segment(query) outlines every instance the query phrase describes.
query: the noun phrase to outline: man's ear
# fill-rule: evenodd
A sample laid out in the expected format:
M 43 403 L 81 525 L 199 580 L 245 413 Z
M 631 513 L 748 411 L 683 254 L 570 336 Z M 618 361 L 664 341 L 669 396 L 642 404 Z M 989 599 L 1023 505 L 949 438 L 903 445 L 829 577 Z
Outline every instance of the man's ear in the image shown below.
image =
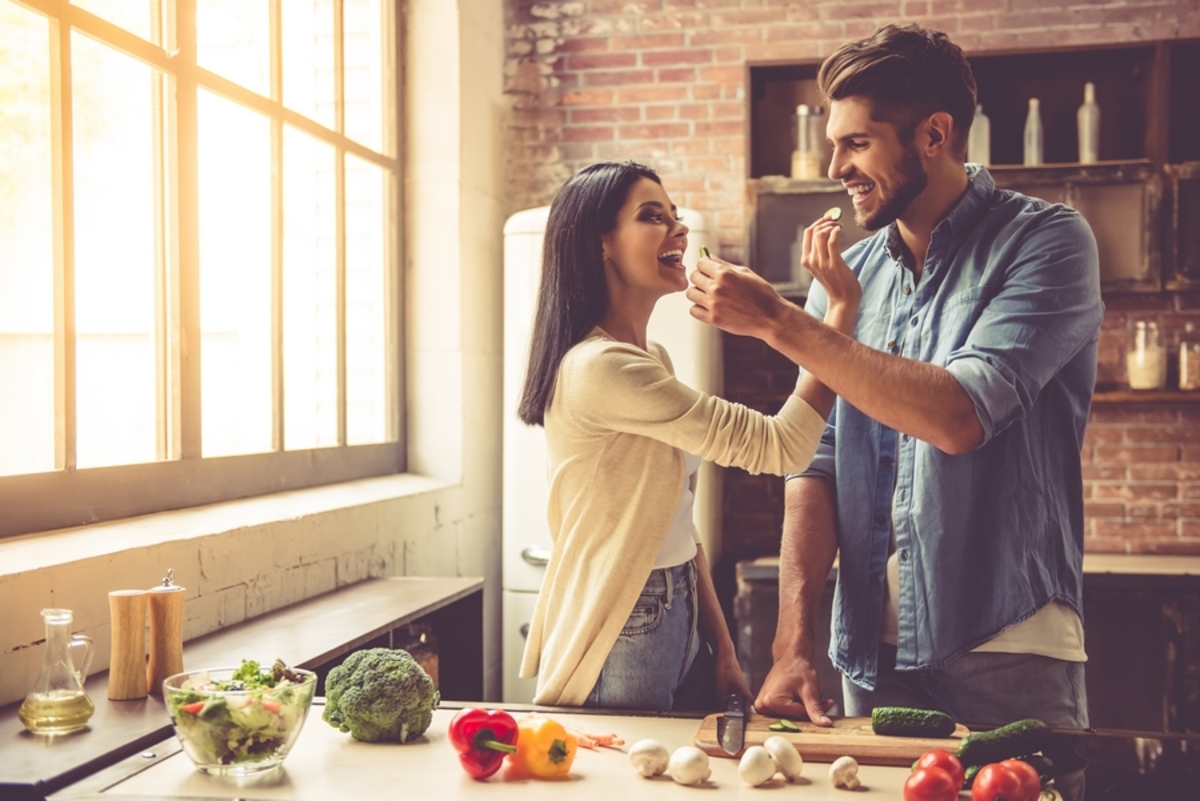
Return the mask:
M 948 112 L 936 112 L 928 118 L 925 125 L 923 149 L 928 156 L 932 157 L 942 152 L 948 147 L 953 129 L 953 118 Z

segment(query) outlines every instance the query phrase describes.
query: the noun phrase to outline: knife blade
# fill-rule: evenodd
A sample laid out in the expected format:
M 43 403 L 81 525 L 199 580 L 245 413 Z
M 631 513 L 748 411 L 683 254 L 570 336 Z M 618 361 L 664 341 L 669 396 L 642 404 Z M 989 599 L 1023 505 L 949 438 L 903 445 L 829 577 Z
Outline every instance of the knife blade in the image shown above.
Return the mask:
M 741 752 L 744 742 L 745 707 L 743 697 L 738 693 L 734 692 L 729 694 L 726 703 L 726 708 L 718 724 L 718 731 L 719 739 L 722 749 L 731 755 L 735 756 Z

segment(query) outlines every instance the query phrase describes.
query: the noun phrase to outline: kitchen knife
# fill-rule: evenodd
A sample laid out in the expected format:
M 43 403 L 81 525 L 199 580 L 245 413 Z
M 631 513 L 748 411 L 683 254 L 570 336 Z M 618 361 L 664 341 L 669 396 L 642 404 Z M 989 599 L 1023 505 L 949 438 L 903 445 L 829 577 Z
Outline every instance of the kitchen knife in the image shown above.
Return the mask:
M 729 693 L 727 700 L 725 712 L 718 722 L 718 735 L 721 746 L 729 755 L 736 756 L 742 751 L 744 741 L 745 707 L 743 698 L 738 692 Z

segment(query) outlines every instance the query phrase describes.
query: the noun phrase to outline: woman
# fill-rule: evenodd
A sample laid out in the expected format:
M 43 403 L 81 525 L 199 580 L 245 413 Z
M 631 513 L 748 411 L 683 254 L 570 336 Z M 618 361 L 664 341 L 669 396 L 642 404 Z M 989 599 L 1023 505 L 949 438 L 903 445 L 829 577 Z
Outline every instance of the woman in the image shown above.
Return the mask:
M 520 675 L 538 677 L 536 704 L 655 709 L 712 708 L 731 691 L 750 697 L 714 588 L 704 552 L 696 540 L 690 505 L 700 459 L 776 474 L 803 470 L 814 456 L 834 395 L 806 376 L 777 415 L 770 417 L 694 390 L 676 380 L 666 351 L 646 338 L 647 325 L 658 298 L 689 286 L 682 262 L 688 233 L 653 169 L 633 163 L 599 163 L 584 169 L 567 181 L 552 203 L 545 238 L 542 276 L 520 416 L 527 423 L 545 426 L 550 486 L 548 520 L 554 545 L 528 636 Z M 843 267 L 844 275 L 816 277 L 831 288 L 828 323 L 847 333 L 851 330 L 860 292 L 855 278 Z M 829 220 L 819 245 L 837 247 L 836 225 Z

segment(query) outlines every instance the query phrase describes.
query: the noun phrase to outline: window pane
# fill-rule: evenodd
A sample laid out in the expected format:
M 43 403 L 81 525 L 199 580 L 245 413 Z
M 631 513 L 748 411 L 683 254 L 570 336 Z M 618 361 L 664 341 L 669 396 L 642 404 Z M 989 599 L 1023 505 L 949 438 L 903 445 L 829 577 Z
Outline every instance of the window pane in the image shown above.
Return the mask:
M 347 440 L 349 444 L 380 442 L 386 440 L 386 416 L 385 374 L 387 309 L 386 304 L 385 206 L 386 174 L 379 167 L 348 155 L 346 161 L 346 354 Z
M 0 475 L 48 471 L 54 469 L 54 354 L 52 188 L 49 60 L 49 27 L 46 19 L 6 1 L 0 0 L 0 119 L 0 388 L 20 387 L 20 391 L 0 391 Z
M 154 75 L 150 68 L 77 33 L 72 35 L 75 255 L 77 463 L 81 467 L 152 461 L 156 457 L 154 328 L 155 324 L 155 195 L 153 123 Z
M 152 9 L 161 0 L 71 0 L 72 4 L 121 27 L 149 41 L 158 41 L 153 32 Z
M 344 68 L 345 132 L 347 136 L 378 151 L 382 150 L 383 136 L 383 48 L 381 35 L 384 23 L 381 0 L 345 0 L 343 15 L 344 45 Z
M 267 118 L 201 90 L 198 107 L 199 154 L 201 371 L 202 454 L 207 456 L 268 451 L 272 445 L 270 230 L 271 226 L 271 174 L 270 127 Z
M 197 61 L 199 65 L 264 96 L 268 96 L 270 85 L 269 0 L 196 0 Z
M 287 106 L 321 123 L 331 129 L 335 126 L 335 90 L 333 17 L 333 0 L 284 0 L 282 7 L 282 42 L 283 98 Z
M 291 449 L 337 445 L 337 372 L 336 193 L 335 154 L 333 148 L 289 127 L 285 127 L 283 192 L 284 200 L 283 286 L 285 447 Z

